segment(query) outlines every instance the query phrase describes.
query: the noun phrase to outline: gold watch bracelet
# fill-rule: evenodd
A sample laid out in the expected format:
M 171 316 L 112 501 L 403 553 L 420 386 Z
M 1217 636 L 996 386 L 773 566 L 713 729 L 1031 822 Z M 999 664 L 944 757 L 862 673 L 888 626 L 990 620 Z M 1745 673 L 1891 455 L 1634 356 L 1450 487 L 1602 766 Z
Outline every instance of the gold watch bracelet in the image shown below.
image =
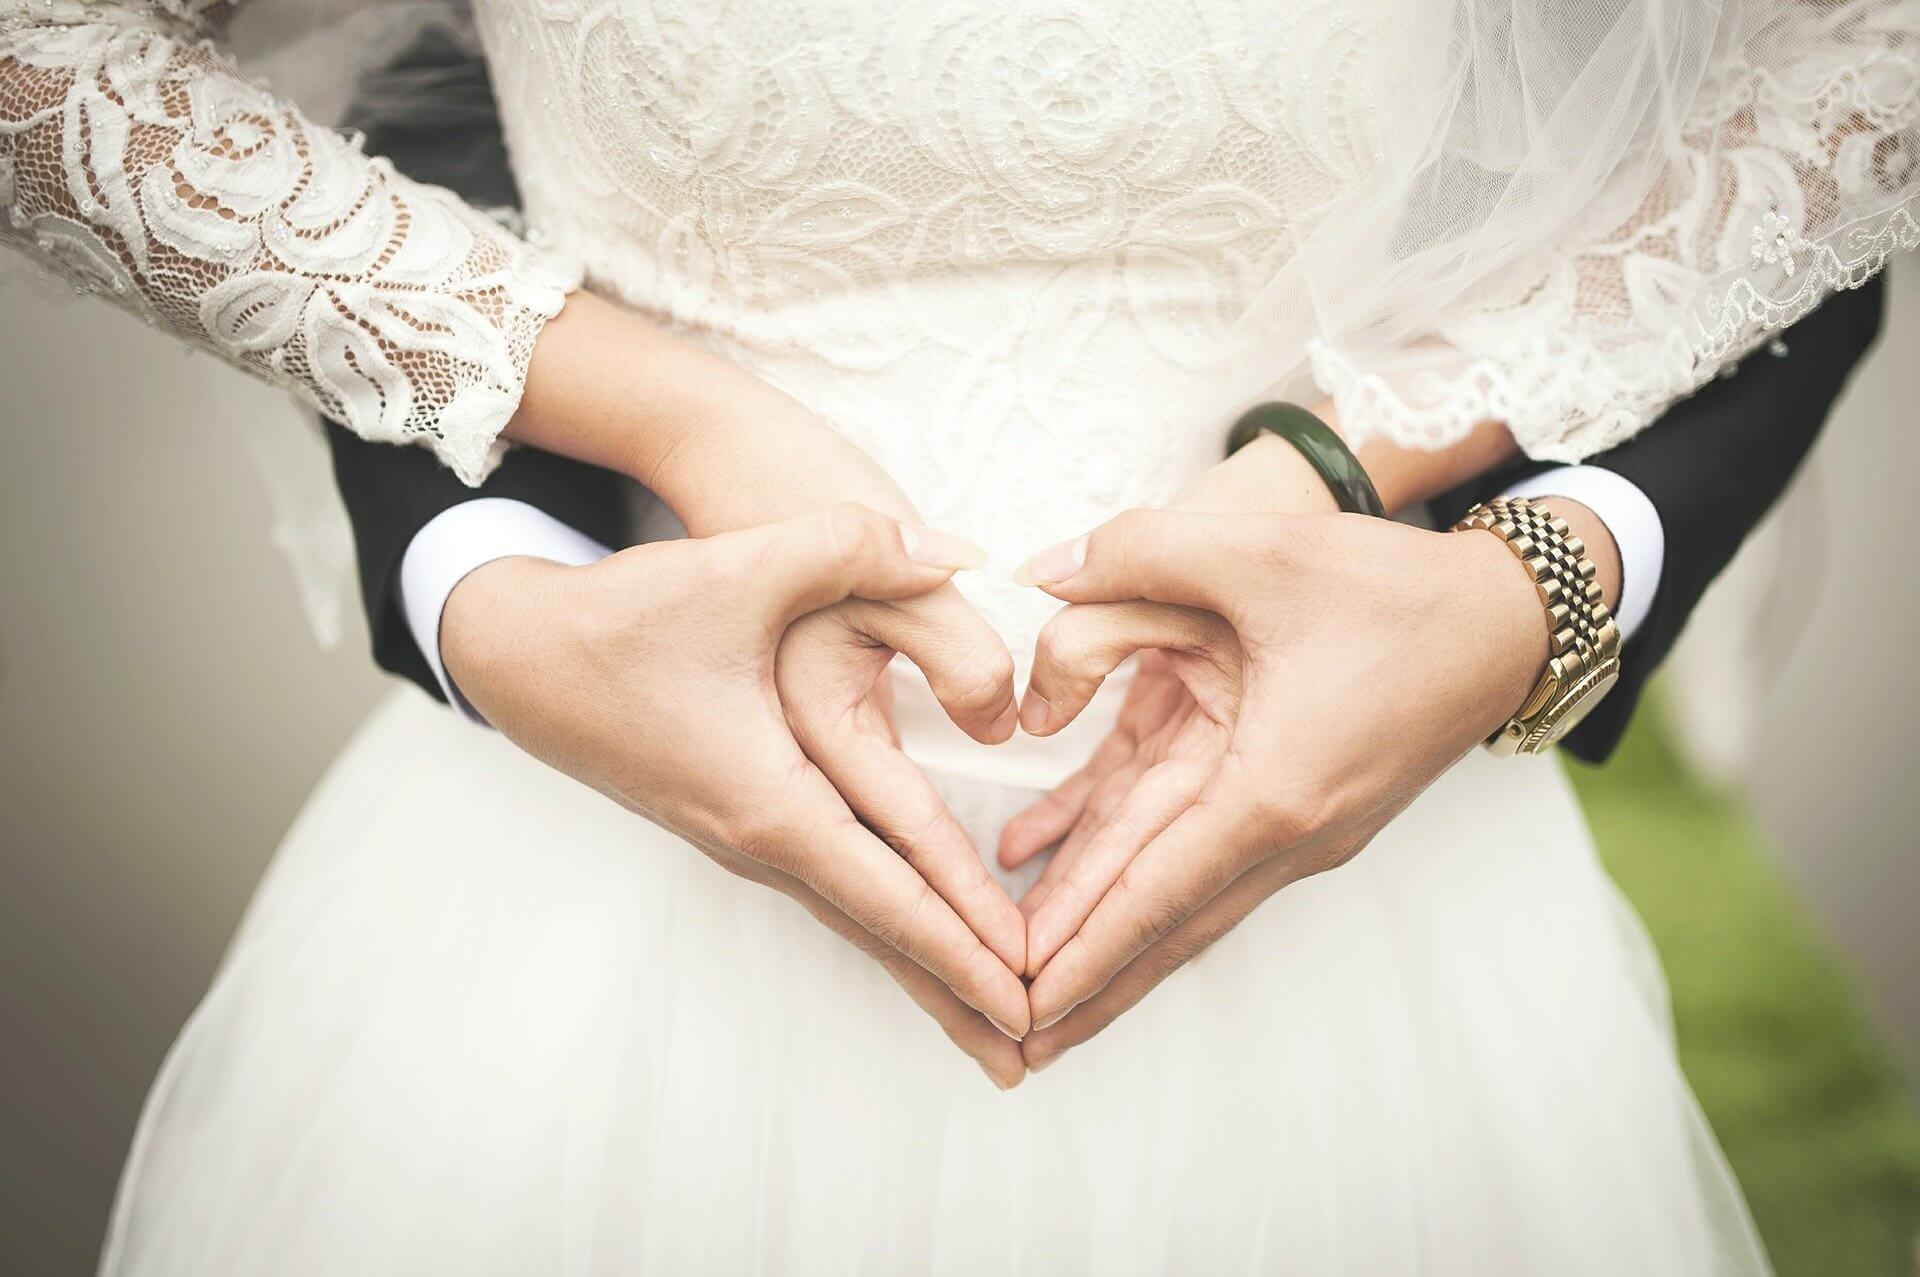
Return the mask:
M 1502 498 L 1476 505 L 1454 526 L 1455 531 L 1482 530 L 1498 536 L 1530 575 L 1546 614 L 1550 633 L 1548 666 L 1521 707 L 1486 743 L 1495 754 L 1538 753 L 1559 739 L 1573 724 L 1562 724 L 1576 694 L 1584 692 L 1597 701 L 1617 675 L 1621 637 L 1597 579 L 1598 571 L 1580 538 L 1547 505 L 1524 498 Z

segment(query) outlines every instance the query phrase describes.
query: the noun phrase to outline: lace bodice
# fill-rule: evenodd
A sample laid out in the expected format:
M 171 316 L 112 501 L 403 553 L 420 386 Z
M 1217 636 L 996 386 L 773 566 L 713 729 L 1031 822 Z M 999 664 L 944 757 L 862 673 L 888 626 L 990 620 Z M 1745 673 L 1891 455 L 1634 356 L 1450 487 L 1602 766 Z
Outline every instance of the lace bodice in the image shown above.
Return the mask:
M 1554 209 L 1575 179 L 1486 149 L 1505 140 L 1560 142 L 1552 121 L 1508 121 L 1495 110 L 1494 75 L 1544 93 L 1559 65 L 1500 59 L 1520 39 L 1587 63 L 1586 26 L 1631 19 L 1579 4 L 1555 12 L 1580 29 L 1563 41 L 1457 21 L 1516 13 L 1504 4 L 1384 6 L 1365 0 L 935 0 L 906 6 L 808 0 L 480 0 L 475 5 L 532 227 L 583 263 L 588 280 L 780 384 L 873 452 L 933 520 L 979 538 L 1005 563 L 1130 505 L 1156 503 L 1219 455 L 1249 314 L 1282 334 L 1259 350 L 1273 379 L 1309 365 L 1350 431 L 1438 445 L 1495 416 L 1537 455 L 1577 456 L 1613 442 L 1840 285 L 1859 282 L 1920 233 L 1914 118 L 1920 110 L 1920 0 L 1767 0 L 1715 8 L 1648 2 L 1649 32 L 1693 33 L 1697 12 L 1726 17 L 1711 48 L 1659 67 L 1704 81 L 1648 81 L 1678 94 L 1671 137 L 1621 130 L 1611 182 L 1563 216 Z M 0 0 L 0 233 L 75 280 L 300 393 L 367 436 L 430 441 L 467 478 L 477 480 L 518 397 L 529 347 L 573 276 L 443 193 L 411 184 L 239 76 L 197 37 L 217 0 Z M 1049 604 L 989 581 L 969 586 L 1019 651 Z M 1382 210 L 1374 196 L 1407 159 L 1406 137 L 1466 145 L 1421 169 Z M 1371 296 L 1374 324 L 1312 323 L 1271 303 L 1288 285 L 1312 315 L 1341 316 L 1341 293 Z M 1551 232 L 1522 254 L 1509 196 L 1519 186 Z M 1607 93 L 1570 88 L 1570 107 L 1633 106 L 1638 80 Z M 1672 53 L 1651 37 L 1625 42 L 1628 68 Z M 1460 40 L 1484 40 L 1480 63 L 1448 61 Z M 1426 271 L 1424 291 L 1393 289 L 1412 261 Z M 1472 97 L 1434 74 L 1473 67 Z M 1573 134 L 1569 164 L 1601 142 Z
M 1221 455 L 1227 422 L 1207 406 L 1235 318 L 1284 259 L 1295 220 L 1372 162 L 1395 59 L 1395 28 L 1383 8 L 1343 3 L 1176 0 L 1098 5 L 1007 5 L 988 0 L 895 7 L 796 0 L 704 5 L 607 0 L 557 4 L 501 0 L 476 7 L 531 225 L 582 256 L 590 283 L 654 313 L 780 385 L 856 440 L 902 483 L 928 521 L 973 535 L 1008 569 L 1046 540 L 1072 535 L 1131 505 L 1158 503 Z M 1052 604 L 990 572 L 962 584 L 1019 653 Z

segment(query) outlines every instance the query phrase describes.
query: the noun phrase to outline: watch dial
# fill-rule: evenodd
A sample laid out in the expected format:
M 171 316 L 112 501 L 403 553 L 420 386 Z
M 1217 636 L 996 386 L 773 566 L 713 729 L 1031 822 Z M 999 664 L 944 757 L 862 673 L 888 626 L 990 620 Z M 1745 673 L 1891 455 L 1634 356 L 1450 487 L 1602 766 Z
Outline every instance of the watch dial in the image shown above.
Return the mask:
M 1567 703 L 1553 725 L 1543 748 L 1559 741 L 1575 728 L 1601 701 L 1619 680 L 1619 668 L 1616 660 L 1585 677 L 1574 689 Z

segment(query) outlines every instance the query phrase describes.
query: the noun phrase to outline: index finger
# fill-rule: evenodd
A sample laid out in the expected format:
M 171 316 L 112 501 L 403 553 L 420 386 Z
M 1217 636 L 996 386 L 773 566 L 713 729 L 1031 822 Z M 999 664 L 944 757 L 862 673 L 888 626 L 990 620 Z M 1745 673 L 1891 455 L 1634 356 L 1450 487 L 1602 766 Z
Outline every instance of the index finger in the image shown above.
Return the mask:
M 900 653 L 920 671 L 933 694 L 956 725 L 983 744 L 998 744 L 1012 737 L 1016 721 L 1014 664 L 1000 636 L 951 583 L 918 597 L 860 608 L 852 616 L 860 632 Z
M 1028 972 L 1041 972 L 1073 936 L 1081 932 L 1087 920 L 1132 863 L 1198 799 L 1208 783 L 1208 766 L 1192 760 L 1167 760 L 1143 772 L 1107 821 L 1091 834 L 1056 879 L 1029 919 L 1026 959 Z
M 1020 1045 L 1029 1070 L 1039 1070 L 1067 1050 L 1089 1040 L 1138 1003 L 1159 984 L 1238 925 L 1282 884 L 1284 875 L 1274 873 L 1274 861 L 1253 868 L 1120 970 L 1103 988 L 1046 1029 L 1034 1031 Z
M 1143 650 L 1204 651 L 1223 647 L 1232 640 L 1232 630 L 1220 616 L 1196 609 L 1134 600 L 1115 603 L 1073 604 L 1060 610 L 1042 627 L 1035 645 L 1034 661 L 1020 719 L 1027 733 L 1038 736 L 1056 733 L 1079 716 L 1105 680 L 1128 658 Z
M 812 828 L 797 824 L 778 832 L 777 866 L 791 873 L 881 941 L 905 955 L 947 985 L 963 1001 L 986 1016 L 1011 1037 L 1023 1037 L 1031 1024 L 1026 990 L 1020 978 L 984 944 L 917 871 L 857 820 L 823 776 L 815 770 L 811 776 L 836 814 Z
M 1044 1029 L 1100 990 L 1128 963 L 1183 922 L 1244 872 L 1255 856 L 1255 842 L 1247 833 L 1249 818 L 1232 787 L 1217 781 L 1142 850 L 1100 899 L 1075 935 L 1059 948 L 1034 979 L 1029 992 L 1033 1025 Z
M 983 942 L 1012 970 L 1021 970 L 1025 962 L 1025 921 L 1011 899 L 989 873 L 976 847 L 923 771 L 877 730 L 848 729 L 834 734 L 790 710 L 804 751 L 839 792 L 847 806 L 933 887 Z

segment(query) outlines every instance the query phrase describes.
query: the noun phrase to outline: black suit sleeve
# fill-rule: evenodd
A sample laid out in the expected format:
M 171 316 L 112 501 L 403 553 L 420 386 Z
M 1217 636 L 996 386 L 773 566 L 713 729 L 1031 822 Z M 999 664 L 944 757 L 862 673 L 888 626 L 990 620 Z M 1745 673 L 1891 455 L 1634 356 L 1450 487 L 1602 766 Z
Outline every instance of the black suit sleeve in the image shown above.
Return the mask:
M 376 661 L 384 668 L 409 679 L 440 700 L 445 698 L 406 624 L 398 592 L 399 563 L 417 531 L 445 509 L 478 496 L 514 498 L 532 505 L 605 544 L 616 546 L 626 543 L 623 481 L 611 473 L 530 449 L 514 449 L 481 490 L 468 489 L 426 451 L 365 442 L 333 421 L 325 425 L 336 479 L 354 533 L 361 586 Z M 363 81 L 361 102 L 349 121 L 366 133 L 369 152 L 387 157 L 412 178 L 450 188 L 478 207 L 511 207 L 518 203 L 484 63 L 455 39 L 430 30 L 372 77 L 400 75 L 431 90 L 406 94 L 407 106 L 376 109 L 370 104 L 400 99 Z
M 1666 542 L 1660 582 L 1647 618 L 1624 650 L 1620 684 L 1563 743 L 1568 752 L 1593 763 L 1608 758 L 1624 733 L 1648 678 L 1663 662 L 1702 595 L 1776 501 L 1807 456 L 1849 375 L 1879 333 L 1884 302 L 1882 281 L 1878 277 L 1864 287 L 1839 293 L 1784 334 L 1785 355 L 1756 351 L 1730 376 L 1718 379 L 1680 403 L 1645 432 L 1587 461 L 1629 478 L 1650 498 L 1662 522 Z M 1446 519 L 1548 465 L 1521 462 L 1483 476 L 1437 500 L 1436 514 Z

